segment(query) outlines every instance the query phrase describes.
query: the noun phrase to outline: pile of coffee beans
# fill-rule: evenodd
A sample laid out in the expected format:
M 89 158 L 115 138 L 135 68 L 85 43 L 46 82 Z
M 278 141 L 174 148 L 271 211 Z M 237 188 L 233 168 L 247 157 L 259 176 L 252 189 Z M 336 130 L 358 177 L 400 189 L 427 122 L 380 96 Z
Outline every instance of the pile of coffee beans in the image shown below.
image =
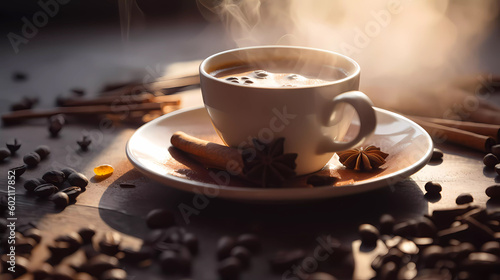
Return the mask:
M 249 234 L 242 234 L 235 238 L 231 236 L 224 236 L 220 237 L 217 243 L 217 248 L 216 255 L 219 262 L 217 272 L 222 279 L 237 279 L 239 276 L 249 265 L 252 255 L 256 253 L 261 249 L 260 240 L 257 235 L 248 233 Z
M 28 192 L 33 193 L 40 198 L 51 199 L 57 208 L 64 208 L 70 204 L 75 203 L 78 196 L 85 191 L 89 181 L 86 176 L 70 168 L 66 168 L 62 170 L 54 170 L 48 171 L 40 178 L 33 178 L 26 181 L 24 187 Z

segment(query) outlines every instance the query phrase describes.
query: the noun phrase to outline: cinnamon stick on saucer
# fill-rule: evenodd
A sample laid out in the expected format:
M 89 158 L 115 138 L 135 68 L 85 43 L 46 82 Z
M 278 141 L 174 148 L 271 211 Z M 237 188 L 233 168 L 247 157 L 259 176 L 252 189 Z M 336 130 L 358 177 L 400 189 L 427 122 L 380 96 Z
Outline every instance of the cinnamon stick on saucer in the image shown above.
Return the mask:
M 408 117 L 421 126 L 437 141 L 446 141 L 468 147 L 479 151 L 486 152 L 491 151 L 491 147 L 496 144 L 495 139 L 490 136 L 486 136 L 460 129 L 449 127 L 442 125 L 426 121 L 419 118 L 413 117 Z
M 204 140 L 191 136 L 183 132 L 179 131 L 173 134 L 171 138 L 171 144 L 175 147 L 187 153 L 196 160 L 209 168 L 215 168 L 227 171 L 236 175 L 241 173 L 243 169 L 243 163 L 241 154 L 237 149 Z

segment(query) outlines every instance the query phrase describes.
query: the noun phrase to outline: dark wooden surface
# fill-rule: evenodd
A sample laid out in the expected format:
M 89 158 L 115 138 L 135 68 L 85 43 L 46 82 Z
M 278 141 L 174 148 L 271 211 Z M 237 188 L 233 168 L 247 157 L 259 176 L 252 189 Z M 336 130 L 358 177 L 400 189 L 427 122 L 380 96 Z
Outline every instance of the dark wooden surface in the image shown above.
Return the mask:
M 194 259 L 191 279 L 217 279 L 215 249 L 217 239 L 224 235 L 236 235 L 248 232 L 257 233 L 262 239 L 263 251 L 252 259 L 251 265 L 242 275 L 241 279 L 281 279 L 282 274 L 271 274 L 267 260 L 270 255 L 280 249 L 304 248 L 312 251 L 317 245 L 316 238 L 323 234 L 330 234 L 348 244 L 357 239 L 357 226 L 362 223 L 377 223 L 380 214 L 391 213 L 400 221 L 429 213 L 435 209 L 455 206 L 455 197 L 461 193 L 473 194 L 475 204 L 500 207 L 489 201 L 484 192 L 485 188 L 500 181 L 495 172 L 484 168 L 482 163 L 483 153 L 466 150 L 452 145 L 437 144 L 445 153 L 443 161 L 430 163 L 417 173 L 393 186 L 362 194 L 313 202 L 278 205 L 254 204 L 215 199 L 210 199 L 205 207 L 187 223 L 180 214 L 179 205 L 193 205 L 196 196 L 161 185 L 142 175 L 128 162 L 125 153 L 126 142 L 138 127 L 138 123 L 116 122 L 110 127 L 98 127 L 102 119 L 97 116 L 83 120 L 69 119 L 58 138 L 50 138 L 45 120 L 35 120 L 18 125 L 1 128 L 0 145 L 15 137 L 23 143 L 17 155 L 1 163 L 1 192 L 6 193 L 7 169 L 22 163 L 22 156 L 42 144 L 48 145 L 53 153 L 36 167 L 28 170 L 16 183 L 16 214 L 18 225 L 33 222 L 43 232 L 45 241 L 63 233 L 67 233 L 88 224 L 96 225 L 99 232 L 116 231 L 125 236 L 125 245 L 138 247 L 148 231 L 144 217 L 153 208 L 167 208 L 174 212 L 179 225 L 196 234 L 200 240 L 200 252 Z M 123 46 L 118 30 L 79 30 L 75 32 L 68 30 L 45 30 L 14 55 L 8 45 L 0 51 L 0 80 L 2 85 L 0 107 L 0 112 L 7 112 L 10 104 L 25 96 L 38 96 L 42 99 L 39 108 L 51 107 L 57 95 L 68 93 L 70 88 L 82 87 L 92 96 L 106 83 L 145 77 L 150 69 L 159 69 L 169 63 L 203 58 L 213 53 L 229 47 L 220 32 L 197 24 L 174 24 L 145 32 Z M 42 176 L 43 172 L 67 166 L 76 169 L 91 179 L 87 191 L 78 197 L 78 202 L 62 211 L 55 209 L 52 203 L 27 194 L 23 187 L 25 180 Z M 166 279 L 156 266 L 143 270 L 127 266 L 131 279 Z M 443 185 L 442 197 L 435 202 L 424 199 L 424 184 L 428 181 L 437 181 Z M 93 167 L 104 163 L 114 165 L 115 171 L 111 177 L 98 181 L 93 176 Z M 76 142 L 84 133 L 88 133 L 94 141 L 87 152 L 80 151 Z M 184 106 L 200 105 L 199 91 L 189 93 Z M 15 82 L 10 78 L 15 71 L 25 71 L 29 76 L 26 82 Z M 134 183 L 136 188 L 120 188 L 119 183 Z

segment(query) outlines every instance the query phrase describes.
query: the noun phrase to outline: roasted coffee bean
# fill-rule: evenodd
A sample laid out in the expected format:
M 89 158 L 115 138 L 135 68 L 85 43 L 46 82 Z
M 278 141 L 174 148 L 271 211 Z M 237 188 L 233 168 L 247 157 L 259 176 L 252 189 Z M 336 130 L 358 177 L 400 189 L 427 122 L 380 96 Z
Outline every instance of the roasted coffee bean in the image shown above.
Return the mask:
M 11 175 L 10 171 L 11 172 L 13 172 L 16 179 L 22 176 L 27 169 L 27 165 L 23 165 L 19 166 L 9 169 L 9 175 Z
M 115 232 L 106 232 L 101 238 L 99 242 L 99 251 L 104 254 L 112 256 L 117 254 L 119 251 L 119 247 L 121 243 L 122 239 L 122 237 L 119 233 Z
M 230 257 L 223 260 L 219 263 L 217 271 L 218 271 L 219 276 L 223 279 L 237 279 L 240 274 L 242 271 L 242 265 L 239 259 L 235 257 Z
M 379 220 L 380 226 L 380 230 L 379 228 L 380 234 L 392 234 L 394 225 L 395 224 L 395 220 L 393 216 L 389 214 L 385 214 L 381 215 Z
M 95 280 L 95 278 L 91 275 L 87 273 L 83 272 L 78 272 L 76 275 L 75 273 L 74 280 Z
M 390 248 L 388 252 L 383 256 L 382 264 L 389 263 L 387 262 L 392 262 L 396 264 L 399 267 L 403 261 L 403 259 L 405 256 L 405 255 L 402 251 L 395 247 L 391 248 Z
M 74 203 L 75 202 L 77 197 L 81 194 L 82 190 L 81 188 L 76 186 L 72 186 L 61 190 L 60 192 L 63 192 L 67 194 L 70 203 Z
M 421 237 L 433 237 L 437 234 L 437 229 L 433 222 L 433 221 L 426 217 L 422 217 L 418 219 L 417 220 L 417 225 L 416 223 L 417 231 L 416 236 Z
M 245 266 L 249 263 L 251 255 L 250 251 L 246 248 L 242 246 L 237 246 L 233 248 L 230 253 L 230 256 L 238 258 L 243 266 Z
M 144 247 L 140 248 L 142 249 L 137 250 L 130 248 L 125 248 L 121 250 L 122 254 L 121 262 L 125 262 L 134 263 L 139 263 L 152 258 L 154 254 L 153 250 L 150 249 L 152 248 Z
M 160 266 L 165 273 L 187 272 L 190 268 L 191 262 L 190 256 L 188 251 L 180 249 L 181 250 L 166 250 L 162 252 L 158 258 L 160 263 Z
M 370 224 L 361 224 L 358 229 L 358 233 L 362 242 L 362 244 L 370 246 L 375 246 L 380 235 L 378 229 L 374 226 Z
M 397 277 L 399 271 L 399 267 L 393 262 L 388 262 L 384 264 L 383 264 L 379 271 L 379 273 L 377 273 L 377 278 L 381 280 L 395 280 L 399 279 Z
M 0 161 L 4 160 L 6 158 L 11 156 L 11 152 L 6 148 L 0 148 Z
M 434 148 L 433 151 L 431 158 L 431 160 L 441 160 L 443 157 L 444 153 L 442 152 L 443 151 L 437 148 Z
M 484 156 L 483 161 L 484 165 L 489 168 L 493 168 L 496 164 L 500 163 L 500 161 L 494 154 L 490 153 L 488 153 L 488 154 Z
M 184 245 L 184 247 L 185 245 L 192 255 L 195 255 L 198 251 L 198 247 L 199 247 L 198 243 L 198 239 L 195 234 L 191 233 L 185 233 L 181 238 L 181 243 Z
M 499 176 L 500 174 L 500 163 L 498 164 L 496 164 L 494 168 L 494 169 Z
M 58 191 L 58 188 L 54 185 L 50 183 L 44 183 L 46 184 L 42 184 L 35 188 L 34 191 L 35 195 L 45 198 L 50 196 Z
M 15 154 L 20 147 L 21 147 L 21 144 L 16 138 L 10 141 L 11 142 L 6 143 L 6 145 L 11 154 Z M 1 161 L 1 156 L 0 159 Z
M 500 159 L 500 144 L 497 144 L 491 147 L 491 153 L 495 155 L 496 157 Z
M 311 185 L 315 187 L 324 186 L 331 186 L 339 179 L 336 177 L 327 176 L 317 175 L 312 175 L 308 177 L 306 183 Z
M 428 193 L 437 194 L 435 193 L 440 193 L 442 191 L 442 187 L 439 183 L 435 183 L 435 182 L 430 181 L 425 184 L 425 189 Z
M 34 179 L 27 180 L 24 184 L 24 188 L 28 191 L 32 192 L 37 186 L 47 183 L 42 179 L 38 178 L 34 178 Z
M 257 235 L 249 233 L 245 234 L 242 234 L 237 237 L 236 241 L 236 245 L 245 247 L 246 248 L 251 252 L 255 253 L 256 252 L 260 249 L 261 245 L 260 239 Z
M 231 250 L 236 246 L 236 241 L 233 237 L 227 236 L 223 236 L 218 240 L 216 252 L 217 252 L 217 256 L 219 260 L 226 258 L 230 255 Z
M 159 228 L 167 228 L 173 226 L 175 223 L 175 219 L 174 214 L 170 210 L 164 209 L 156 209 L 152 210 L 147 214 L 146 221 L 147 226 L 154 229 Z
M 14 278 L 15 279 L 21 276 L 26 274 L 28 271 L 28 270 L 30 263 L 28 259 L 22 256 L 16 255 L 15 260 L 15 272 L 10 272 L 10 273 Z
M 76 274 L 75 270 L 68 266 L 68 265 L 61 264 L 54 267 L 51 277 L 51 279 L 56 280 L 74 280 L 73 276 Z
M 306 279 L 307 280 L 337 280 L 337 278 L 330 274 L 323 272 L 316 272 L 314 273 L 309 275 Z
M 423 250 L 421 255 L 419 256 L 422 260 L 422 265 L 427 268 L 431 268 L 434 267 L 435 263 L 439 260 L 443 259 L 445 255 L 442 247 L 437 245 L 431 245 Z
M 471 194 L 468 193 L 464 193 L 457 196 L 456 200 L 456 204 L 459 205 L 467 204 L 473 202 L 473 198 Z
M 83 244 L 88 244 L 92 242 L 92 239 L 96 232 L 95 227 L 92 225 L 88 225 L 88 226 L 80 228 L 77 233 L 81 236 Z
M 63 172 L 65 176 L 65 178 L 68 178 L 70 174 L 71 175 L 73 173 L 77 173 L 77 171 L 71 168 L 68 167 L 61 170 L 61 172 Z
M 70 198 L 69 200 L 69 196 L 66 193 L 62 191 L 59 191 L 49 197 L 51 198 L 50 199 L 54 204 L 57 208 L 62 208 L 62 209 L 66 208 L 69 204 Z
M 284 251 L 280 251 L 275 254 L 270 260 L 270 265 L 273 270 L 277 272 L 283 272 L 283 271 L 300 262 L 305 258 L 306 254 L 304 250 L 300 249 L 295 249 L 297 250 Z
M 407 239 L 403 239 L 397 244 L 397 248 L 402 252 L 405 254 L 410 255 L 415 255 L 419 253 L 419 249 L 415 243 L 415 242 L 412 241 Z
M 61 185 L 65 180 L 65 176 L 63 172 L 55 170 L 51 171 L 49 171 L 45 173 L 42 177 L 42 179 L 49 183 L 53 184 L 57 186 Z
M 40 156 L 37 153 L 33 152 L 28 154 L 23 157 L 23 162 L 30 167 L 34 167 L 38 165 L 41 160 Z
M 49 131 L 53 137 L 56 137 L 59 133 L 65 123 L 65 119 L 64 119 L 63 115 L 59 114 L 60 115 L 55 115 L 49 118 L 49 128 L 48 126 Z
M 494 199 L 500 199 L 500 184 L 496 184 L 498 185 L 493 185 L 488 187 L 485 191 L 486 195 L 491 198 Z
M 31 252 L 37 244 L 37 243 L 34 239 L 25 237 L 21 237 L 23 238 L 17 238 L 16 241 L 16 253 L 21 254 L 30 254 Z
M 71 186 L 76 186 L 81 188 L 82 190 L 85 189 L 89 182 L 88 178 L 84 175 L 80 173 L 75 172 L 75 173 L 70 174 L 68 178 L 67 176 L 67 181 L 69 182 Z
M 28 238 L 32 238 L 38 245 L 41 241 L 42 237 L 42 233 L 39 229 L 35 228 L 31 228 L 22 233 L 24 236 Z
M 473 272 L 479 272 L 485 273 L 498 272 L 499 268 L 500 259 L 496 256 L 492 254 L 484 252 L 471 252 L 467 257 L 461 264 L 461 265 L 465 270 Z
M 33 279 L 34 280 L 39 280 L 50 279 L 49 276 L 52 275 L 53 271 L 53 267 L 48 263 L 44 262 L 39 267 L 32 271 Z
M 80 248 L 83 244 L 83 240 L 80 235 L 76 232 L 72 232 L 67 234 L 59 236 L 54 240 L 57 242 L 64 242 L 68 243 L 70 250 L 71 248 L 74 252 L 75 251 Z
M 64 241 L 53 241 L 51 244 L 47 245 L 47 247 L 51 253 L 51 258 L 55 260 L 60 260 L 65 257 L 73 253 L 75 249 L 71 248 L 71 247 L 69 243 Z
M 41 145 L 37 147 L 34 152 L 38 154 L 39 155 L 41 159 L 45 159 L 50 153 L 51 152 L 49 147 L 45 145 Z
M 119 268 L 119 262 L 117 258 L 115 257 L 102 254 L 92 257 L 82 268 L 82 272 L 85 272 L 95 277 L 100 277 L 105 271 L 117 268 Z
M 100 278 L 102 280 L 126 280 L 127 278 L 127 272 L 122 269 L 116 268 L 114 269 L 108 270 L 104 272 Z

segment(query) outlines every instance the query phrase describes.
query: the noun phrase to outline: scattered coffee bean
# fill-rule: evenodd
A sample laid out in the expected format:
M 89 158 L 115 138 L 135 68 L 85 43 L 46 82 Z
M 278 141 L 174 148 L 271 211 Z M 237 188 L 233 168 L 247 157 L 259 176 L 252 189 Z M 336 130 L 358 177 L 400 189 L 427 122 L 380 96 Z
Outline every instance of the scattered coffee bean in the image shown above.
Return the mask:
M 500 242 L 498 241 L 490 241 L 485 243 L 481 246 L 480 251 L 489 253 L 498 256 L 496 257 L 500 257 Z
M 152 258 L 154 254 L 154 253 L 151 249 L 146 247 L 142 247 L 141 249 L 137 250 L 129 248 L 125 248 L 120 251 L 124 254 L 123 255 L 120 261 L 132 263 L 136 264 Z
M 177 252 L 172 250 L 166 250 L 162 252 L 158 258 L 161 269 L 166 273 L 174 273 L 178 271 L 180 261 Z
M 83 240 L 80 235 L 76 232 L 70 232 L 70 233 L 63 235 L 56 237 L 58 238 L 53 239 L 58 242 L 66 242 L 71 250 L 75 251 L 80 248 L 83 244 Z
M 8 170 L 14 173 L 15 178 L 19 178 L 27 169 L 27 165 L 22 165 L 10 169 Z M 9 175 L 11 175 L 10 172 Z
M 55 170 L 51 171 L 49 171 L 45 173 L 42 177 L 42 179 L 49 183 L 53 184 L 57 186 L 61 185 L 65 180 L 65 176 L 63 172 Z
M 35 152 L 31 152 L 23 157 L 23 162 L 29 166 L 30 167 L 34 167 L 38 165 L 41 160 L 40 156 L 36 153 Z
M 500 161 L 494 154 L 490 153 L 488 153 L 488 154 L 484 156 L 483 161 L 484 165 L 489 168 L 493 168 L 496 164 L 500 163 Z
M 251 254 L 249 250 L 245 247 L 241 246 L 237 246 L 233 248 L 230 253 L 230 256 L 238 258 L 243 266 L 247 266 L 250 260 Z
M 464 193 L 457 196 L 456 200 L 456 204 L 459 205 L 467 204 L 473 202 L 473 198 L 471 194 L 468 193 Z
M 11 152 L 6 148 L 0 148 L 0 161 L 1 161 L 11 156 Z
M 362 244 L 369 246 L 375 246 L 379 237 L 379 233 L 378 229 L 374 226 L 370 224 L 363 224 L 359 226 L 358 231 Z
M 191 233 L 187 232 L 189 233 L 185 233 L 182 237 L 181 243 L 189 250 L 192 255 L 193 255 L 197 254 L 199 245 L 198 244 L 198 239 L 195 234 Z
M 220 262 L 217 270 L 219 275 L 222 279 L 237 279 L 240 274 L 242 270 L 242 265 L 239 259 L 235 257 L 230 257 L 225 259 Z
M 52 273 L 52 277 L 50 278 L 57 280 L 74 280 L 73 276 L 76 274 L 75 270 L 68 266 L 69 265 L 62 264 L 58 264 L 60 265 L 55 266 Z
M 495 155 L 496 157 L 500 159 L 500 144 L 495 144 L 497 145 L 492 146 L 491 151 L 491 153 Z
M 65 178 L 68 178 L 70 174 L 71 175 L 73 173 L 78 173 L 77 171 L 71 168 L 68 167 L 61 170 L 61 172 L 63 172 L 65 176 Z
M 38 186 L 34 189 L 34 193 L 38 196 L 44 198 L 48 197 L 57 192 L 58 190 L 58 188 L 54 185 L 50 183 L 46 183 Z
M 259 237 L 255 234 L 247 233 L 248 234 L 243 234 L 237 237 L 236 244 L 236 245 L 245 247 L 246 248 L 251 252 L 255 253 L 256 252 L 260 249 L 261 245 Z
M 496 184 L 498 185 L 493 185 L 488 187 L 485 191 L 486 195 L 491 198 L 494 199 L 500 199 L 500 185 Z
M 8 149 L 12 155 L 16 153 L 19 148 L 21 147 L 21 143 L 15 138 L 9 142 L 6 143 L 6 145 Z
M 324 186 L 331 186 L 339 179 L 336 177 L 327 176 L 319 175 L 312 175 L 308 177 L 306 183 L 311 185 L 315 187 Z
M 35 228 L 31 228 L 22 233 L 24 236 L 32 239 L 35 240 L 35 241 L 37 244 L 41 242 L 42 238 L 42 233 L 39 229 Z
M 31 252 L 38 243 L 33 239 L 22 236 L 21 238 L 17 238 L 16 241 L 16 253 L 19 254 L 23 255 L 24 254 L 31 254 Z
M 217 256 L 219 260 L 227 258 L 230 254 L 231 250 L 236 246 L 236 241 L 233 237 L 229 236 L 222 236 L 218 241 L 216 250 Z
M 61 190 L 60 192 L 64 192 L 68 197 L 69 199 L 69 203 L 74 203 L 76 202 L 76 198 L 82 193 L 82 189 L 81 188 L 76 186 L 72 186 Z
M 125 270 L 117 268 L 109 270 L 108 270 L 104 272 L 100 278 L 102 280 L 126 280 L 127 278 L 127 274 Z
M 399 267 L 393 262 L 385 262 L 381 267 L 378 273 L 377 274 L 378 279 L 385 280 L 397 280 L 398 278 L 398 271 Z
M 395 220 L 393 216 L 389 214 L 384 214 L 380 217 L 379 221 L 380 225 L 380 234 L 392 234 L 394 225 L 395 224 Z
M 46 183 L 43 179 L 37 178 L 33 178 L 35 179 L 31 179 L 27 180 L 24 184 L 24 187 L 27 191 L 32 192 L 38 186 Z
M 442 191 L 442 187 L 439 183 L 435 183 L 435 182 L 430 181 L 425 184 L 425 189 L 428 193 L 437 194 L 435 193 L 440 193 Z
M 89 181 L 87 177 L 81 173 L 75 172 L 76 173 L 71 173 L 67 179 L 67 180 L 71 186 L 75 186 L 81 188 L 82 190 L 83 191 L 86 187 L 88 185 Z
M 273 271 L 278 272 L 282 272 L 287 269 L 303 260 L 305 258 L 306 254 L 304 250 L 300 249 L 295 249 L 297 250 L 285 251 L 280 251 L 275 254 L 270 260 L 270 264 Z
M 59 133 L 63 126 L 63 124 L 59 122 L 50 122 L 48 128 L 49 131 L 52 137 L 56 137 L 60 134 Z
M 69 196 L 64 192 L 60 191 L 53 194 L 51 195 L 50 200 L 54 203 L 57 208 L 62 208 L 62 209 L 66 208 L 69 204 Z
M 119 251 L 119 247 L 121 243 L 122 237 L 119 233 L 115 232 L 108 232 L 104 234 L 99 242 L 99 251 L 104 254 L 112 256 L 116 255 Z
M 164 209 L 152 209 L 147 215 L 146 219 L 146 223 L 148 227 L 153 229 L 160 228 L 167 228 L 173 226 L 175 223 L 175 219 L 174 215 L 170 210 Z
M 431 158 L 431 160 L 440 160 L 442 159 L 444 154 L 443 151 L 437 148 L 434 148 L 433 151 Z
M 337 280 L 337 278 L 330 274 L 323 272 L 316 272 L 311 274 L 305 279 L 308 280 Z
M 77 141 L 77 143 L 82 151 L 86 151 L 88 150 L 88 146 L 90 145 L 92 141 L 91 140 L 88 136 L 83 136 L 82 139 Z
M 82 268 L 82 272 L 86 272 L 95 277 L 100 277 L 105 271 L 117 268 L 119 268 L 119 262 L 117 258 L 115 257 L 102 254 L 92 257 Z
M 81 236 L 83 244 L 88 244 L 92 242 L 92 239 L 96 232 L 95 229 L 95 227 L 91 225 L 88 226 L 84 227 L 83 227 L 78 230 L 78 234 Z
M 45 159 L 50 153 L 51 152 L 49 147 L 45 145 L 40 145 L 35 149 L 35 153 L 37 153 L 40 157 L 41 159 Z
M 39 267 L 32 271 L 33 279 L 34 280 L 40 280 L 49 279 L 49 276 L 51 276 L 53 272 L 53 268 L 50 264 L 45 262 L 46 263 L 42 263 Z

